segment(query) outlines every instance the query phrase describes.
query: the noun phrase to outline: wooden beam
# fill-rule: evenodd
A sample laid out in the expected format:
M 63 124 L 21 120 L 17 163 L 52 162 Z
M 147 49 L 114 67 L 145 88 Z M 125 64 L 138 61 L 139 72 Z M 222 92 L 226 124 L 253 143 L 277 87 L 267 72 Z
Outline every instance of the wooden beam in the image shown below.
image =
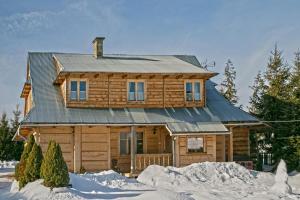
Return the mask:
M 230 127 L 230 131 L 229 146 L 229 161 L 233 161 L 233 127 Z
M 80 78 L 83 78 L 85 75 L 86 74 L 80 74 Z
M 126 74 L 122 75 L 122 79 L 127 78 L 127 76 L 129 75 Z
M 99 76 L 99 74 L 95 74 L 94 77 L 94 78 L 98 78 Z
M 110 135 L 111 137 L 110 133 L 111 135 L 110 129 L 109 127 L 109 130 L 107 134 L 107 138 L 108 150 L 107 155 L 108 153 L 108 169 L 111 169 L 111 142 Z
M 193 75 L 189 76 L 189 79 L 195 78 L 196 76 L 197 75 Z
M 177 75 L 176 78 L 177 79 L 183 78 L 183 75 Z
M 152 79 L 156 76 L 154 75 L 150 75 L 150 77 L 148 78 Z
M 75 126 L 74 129 L 74 172 L 78 173 L 80 172 L 81 164 L 81 159 L 82 161 L 81 156 L 81 127 L 77 126 Z
M 141 75 L 137 75 L 136 78 L 137 79 L 141 78 Z
M 135 159 L 136 151 L 135 153 L 136 147 L 136 136 L 135 127 L 133 126 L 131 126 L 131 165 L 130 170 L 131 174 L 134 174 L 135 172 Z

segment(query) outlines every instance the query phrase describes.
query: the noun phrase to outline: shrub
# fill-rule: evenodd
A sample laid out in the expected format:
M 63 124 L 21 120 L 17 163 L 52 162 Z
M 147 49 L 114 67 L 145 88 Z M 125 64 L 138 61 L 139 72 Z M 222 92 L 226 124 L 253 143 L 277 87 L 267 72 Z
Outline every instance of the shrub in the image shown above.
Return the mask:
M 44 159 L 41 166 L 41 171 L 40 175 L 44 180 L 44 185 L 51 188 L 56 187 L 60 187 L 67 186 L 69 182 L 69 178 L 68 169 L 66 164 L 63 158 L 61 149 L 59 144 L 58 144 L 54 141 L 50 141 L 48 145 L 48 148 L 45 154 Z
M 43 158 L 41 147 L 35 143 L 32 148 L 32 151 L 31 151 L 27 160 L 25 172 L 25 177 L 26 183 L 35 181 L 36 180 L 40 178 L 40 169 Z
M 25 144 L 24 150 L 23 150 L 20 161 L 18 165 L 16 165 L 15 170 L 15 177 L 17 181 L 20 181 L 20 178 L 21 180 L 23 176 L 24 178 L 24 173 L 26 166 L 26 161 L 30 153 L 35 142 L 33 135 L 30 135 L 29 138 Z

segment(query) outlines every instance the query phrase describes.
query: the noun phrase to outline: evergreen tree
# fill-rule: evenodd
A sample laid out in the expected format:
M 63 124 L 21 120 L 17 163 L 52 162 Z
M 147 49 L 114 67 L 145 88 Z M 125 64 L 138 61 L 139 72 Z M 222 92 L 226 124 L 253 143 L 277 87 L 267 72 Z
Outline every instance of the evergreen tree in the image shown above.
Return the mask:
M 17 105 L 15 110 L 13 112 L 14 117 L 11 121 L 11 135 L 13 136 L 17 132 L 19 125 L 20 118 L 21 112 L 19 109 L 19 106 Z M 23 147 L 24 147 L 23 141 L 15 141 L 13 147 L 12 151 L 13 155 L 13 159 L 16 160 L 20 160 L 21 155 L 23 151 Z
M 40 169 L 43 158 L 41 147 L 35 143 L 33 146 L 31 151 L 26 162 L 25 177 L 25 179 L 26 183 L 35 181 L 36 180 L 40 178 Z
M 238 100 L 236 86 L 235 87 L 236 72 L 234 67 L 233 64 L 229 58 L 228 61 L 226 63 L 224 75 L 225 76 L 223 82 L 221 83 L 221 87 L 220 91 L 228 101 L 230 101 L 233 105 L 237 104 Z
M 261 117 L 262 103 L 262 98 L 265 92 L 265 88 L 266 88 L 264 79 L 260 70 L 255 78 L 254 83 L 252 86 L 249 87 L 253 90 L 252 95 L 249 102 L 250 106 L 248 108 L 250 113 L 251 113 L 259 117 L 260 115 Z
M 28 141 L 26 141 L 24 149 L 22 154 L 21 157 L 19 164 L 15 167 L 15 176 L 16 180 L 21 182 L 21 181 L 25 182 L 25 177 L 24 175 L 26 167 L 27 161 L 27 159 L 30 153 L 35 142 L 33 135 L 30 135 Z
M 263 145 L 260 146 L 264 152 L 271 153 L 276 164 L 281 159 L 285 159 L 289 171 L 295 169 L 299 163 L 299 156 L 297 153 L 298 143 L 295 139 L 299 133 L 299 126 L 294 123 L 285 123 L 271 122 L 274 121 L 287 121 L 298 118 L 296 113 L 300 113 L 297 110 L 299 107 L 296 102 L 291 100 L 297 98 L 291 98 L 297 84 L 293 84 L 293 82 L 297 82 L 298 78 L 293 78 L 297 73 L 290 74 L 290 70 L 288 65 L 284 63 L 281 51 L 279 51 L 276 45 L 270 56 L 266 71 L 263 76 L 260 74 L 256 77 L 254 85 L 252 86 L 253 94 L 250 100 L 250 111 L 262 120 L 269 121 L 270 126 L 260 131 L 262 135 L 259 137 L 263 139 Z M 299 63 L 299 55 L 296 54 L 295 65 L 296 67 Z M 254 143 L 258 141 L 250 141 Z
M 68 169 L 63 157 L 61 150 L 60 145 L 58 144 L 54 141 L 50 141 L 48 145 L 48 148 L 45 154 L 44 159 L 41 166 L 41 176 L 44 180 L 44 185 L 51 188 L 56 187 L 60 187 L 67 186 L 69 182 L 69 178 Z
M 14 144 L 12 140 L 12 135 L 11 137 L 10 130 L 8 120 L 6 114 L 7 113 L 3 113 L 1 118 L 0 125 L 0 160 L 4 160 L 8 161 L 13 159 L 13 155 L 12 153 Z

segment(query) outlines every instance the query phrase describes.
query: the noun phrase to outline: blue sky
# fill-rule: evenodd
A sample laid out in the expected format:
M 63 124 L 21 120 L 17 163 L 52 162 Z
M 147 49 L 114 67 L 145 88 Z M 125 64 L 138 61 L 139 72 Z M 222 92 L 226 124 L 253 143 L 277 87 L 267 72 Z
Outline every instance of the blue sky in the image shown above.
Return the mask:
M 185 0 L 181 1 L 151 0 L 147 1 L 135 0 L 127 1 L 123 0 L 107 1 L 97 0 L 63 1 L 0 0 L 0 88 L 1 92 L 0 105 L 0 112 L 5 111 L 10 113 L 17 103 L 22 105 L 23 101 L 19 97 L 25 77 L 27 51 L 46 51 L 91 53 L 92 49 L 91 42 L 95 36 L 105 36 L 104 49 L 105 53 L 150 54 L 193 54 L 202 62 L 206 60 L 210 62 L 215 61 L 217 66 L 211 70 L 221 73 L 214 80 L 219 83 L 222 77 L 225 63 L 228 58 L 232 60 L 237 71 L 237 86 L 240 103 L 247 105 L 250 93 L 249 87 L 258 71 L 265 68 L 270 51 L 274 48 L 275 42 L 283 50 L 283 54 L 290 64 L 294 53 L 300 46 L 300 11 L 300 1 L 294 0 L 250 0 Z

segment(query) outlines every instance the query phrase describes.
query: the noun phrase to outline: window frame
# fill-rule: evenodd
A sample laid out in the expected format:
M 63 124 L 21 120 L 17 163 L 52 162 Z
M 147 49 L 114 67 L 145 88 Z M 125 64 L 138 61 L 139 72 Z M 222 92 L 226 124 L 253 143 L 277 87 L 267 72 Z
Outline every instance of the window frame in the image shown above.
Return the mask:
M 187 154 L 206 154 L 207 152 L 206 145 L 207 147 L 206 142 L 206 137 L 204 136 L 187 136 L 186 139 L 186 150 Z M 190 138 L 202 138 L 203 142 L 203 151 L 198 151 L 200 152 L 194 151 L 189 151 L 188 143 L 188 139 Z
M 128 80 L 127 81 L 127 102 L 130 103 L 134 102 L 135 103 L 145 103 L 146 101 L 147 88 L 146 81 L 142 79 L 130 79 Z M 136 83 L 135 84 L 135 100 L 129 100 L 129 91 L 130 89 L 129 84 L 132 82 Z M 139 82 L 143 83 L 144 87 L 144 96 L 143 100 L 138 100 L 138 83 L 141 83 Z
M 69 84 L 68 90 L 69 90 L 68 96 L 68 100 L 74 102 L 83 102 L 88 101 L 89 85 L 88 79 L 76 78 L 70 78 L 68 82 Z M 76 99 L 71 99 L 71 83 L 73 82 L 77 82 L 77 95 Z M 87 98 L 83 99 L 80 99 L 80 82 L 85 82 L 86 84 L 86 89 L 85 93 L 86 93 L 85 97 Z
M 204 83 L 203 79 L 191 79 L 189 80 L 185 80 L 184 83 L 184 99 L 186 103 L 199 103 L 203 101 L 204 97 L 203 93 L 204 87 L 203 85 Z M 187 92 L 186 87 L 187 83 L 192 83 L 192 100 L 187 100 Z M 198 82 L 199 82 L 200 86 L 200 98 L 199 100 L 195 100 L 195 83 Z
M 131 137 L 131 132 L 122 131 L 121 133 L 120 131 L 119 138 L 119 155 L 122 156 L 129 156 L 131 153 L 131 143 L 132 145 L 131 140 L 132 142 Z M 142 136 L 140 140 L 142 140 L 142 153 L 138 153 L 137 150 L 137 145 L 136 146 L 136 154 L 144 154 L 145 150 L 145 136 L 144 131 L 138 131 L 134 134 L 136 134 L 136 139 L 135 143 L 136 141 L 136 145 L 138 141 L 138 137 L 137 136 L 138 134 L 142 134 Z M 121 134 L 126 134 L 126 150 L 127 153 L 125 154 L 121 153 L 121 140 L 125 140 L 125 139 L 121 139 Z

